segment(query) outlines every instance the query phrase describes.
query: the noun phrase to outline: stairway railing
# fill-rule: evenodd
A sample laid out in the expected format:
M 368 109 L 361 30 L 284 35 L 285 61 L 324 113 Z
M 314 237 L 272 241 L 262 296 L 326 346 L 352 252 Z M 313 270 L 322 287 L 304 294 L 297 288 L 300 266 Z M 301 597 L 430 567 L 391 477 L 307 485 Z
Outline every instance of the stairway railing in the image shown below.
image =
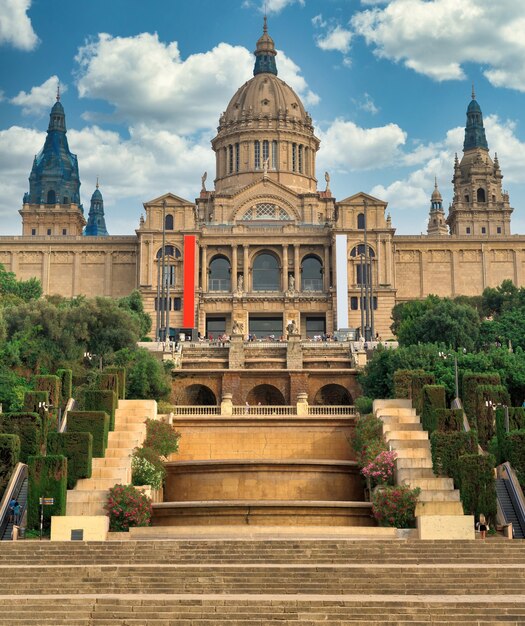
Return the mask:
M 512 505 L 522 532 L 525 536 L 525 498 L 516 475 L 509 462 L 506 462 L 498 467 L 498 475 L 506 481 L 507 489 Z
M 5 531 L 9 523 L 10 510 L 9 509 L 9 504 L 13 497 L 17 497 L 24 481 L 28 476 L 28 465 L 19 462 L 14 469 L 0 504 L 0 537 L 3 537 Z M 28 504 L 26 503 L 21 504 L 20 519 L 22 519 Z

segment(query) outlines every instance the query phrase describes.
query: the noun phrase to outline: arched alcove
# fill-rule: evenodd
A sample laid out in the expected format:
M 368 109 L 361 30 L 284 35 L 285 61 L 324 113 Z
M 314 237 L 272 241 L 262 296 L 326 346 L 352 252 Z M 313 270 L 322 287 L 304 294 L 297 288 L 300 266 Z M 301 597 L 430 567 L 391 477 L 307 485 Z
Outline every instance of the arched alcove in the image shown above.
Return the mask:
M 337 384 L 327 384 L 320 388 L 316 394 L 313 403 L 314 405 L 337 406 L 349 406 L 353 405 L 353 399 L 349 391 L 344 386 Z
M 181 400 L 181 404 L 193 406 L 217 406 L 217 400 L 213 391 L 205 385 L 201 384 L 193 384 L 185 388 Z
M 247 402 L 252 406 L 262 405 L 263 406 L 281 406 L 286 404 L 285 399 L 281 391 L 275 386 L 268 384 L 262 384 L 253 388 L 247 395 Z

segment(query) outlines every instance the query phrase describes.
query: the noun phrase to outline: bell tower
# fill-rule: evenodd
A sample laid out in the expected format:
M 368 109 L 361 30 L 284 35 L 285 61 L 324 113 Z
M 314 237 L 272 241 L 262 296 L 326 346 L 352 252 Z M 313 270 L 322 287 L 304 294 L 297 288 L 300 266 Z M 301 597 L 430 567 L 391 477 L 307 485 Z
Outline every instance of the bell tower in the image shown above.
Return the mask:
M 427 230 L 428 235 L 433 236 L 444 236 L 448 235 L 448 229 L 446 223 L 445 214 L 443 208 L 443 200 L 437 184 L 437 179 L 436 177 L 434 190 L 431 197 L 431 201 L 430 212 Z

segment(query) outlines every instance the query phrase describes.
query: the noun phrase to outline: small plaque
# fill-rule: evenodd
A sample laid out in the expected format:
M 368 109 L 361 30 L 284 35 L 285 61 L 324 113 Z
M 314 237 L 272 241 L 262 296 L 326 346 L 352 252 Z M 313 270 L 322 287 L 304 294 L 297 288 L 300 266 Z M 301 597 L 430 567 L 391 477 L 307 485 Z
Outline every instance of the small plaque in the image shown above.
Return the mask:
M 83 539 L 83 529 L 74 529 L 72 530 L 71 531 L 71 540 L 74 541 L 82 541 Z

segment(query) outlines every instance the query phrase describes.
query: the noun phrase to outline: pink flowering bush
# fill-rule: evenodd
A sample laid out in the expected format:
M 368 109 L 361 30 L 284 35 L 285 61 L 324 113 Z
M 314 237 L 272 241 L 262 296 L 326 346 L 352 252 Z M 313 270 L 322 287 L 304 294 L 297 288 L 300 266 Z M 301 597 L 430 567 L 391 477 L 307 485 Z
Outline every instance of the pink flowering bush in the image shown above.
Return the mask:
M 372 510 L 374 517 L 380 526 L 386 526 L 398 528 L 409 528 L 415 526 L 415 509 L 420 492 L 420 488 L 411 489 L 409 486 L 403 485 L 404 486 L 385 487 L 375 491 L 372 500 Z
M 361 469 L 361 472 L 371 484 L 388 484 L 392 482 L 394 474 L 395 464 L 395 459 L 398 457 L 396 451 L 380 451 L 375 458 Z
M 151 499 L 142 492 L 131 485 L 127 485 L 117 484 L 109 490 L 107 503 L 104 508 L 107 512 L 110 519 L 110 531 L 119 532 L 123 532 L 128 531 L 130 527 L 149 526 L 152 513 L 152 506 Z

